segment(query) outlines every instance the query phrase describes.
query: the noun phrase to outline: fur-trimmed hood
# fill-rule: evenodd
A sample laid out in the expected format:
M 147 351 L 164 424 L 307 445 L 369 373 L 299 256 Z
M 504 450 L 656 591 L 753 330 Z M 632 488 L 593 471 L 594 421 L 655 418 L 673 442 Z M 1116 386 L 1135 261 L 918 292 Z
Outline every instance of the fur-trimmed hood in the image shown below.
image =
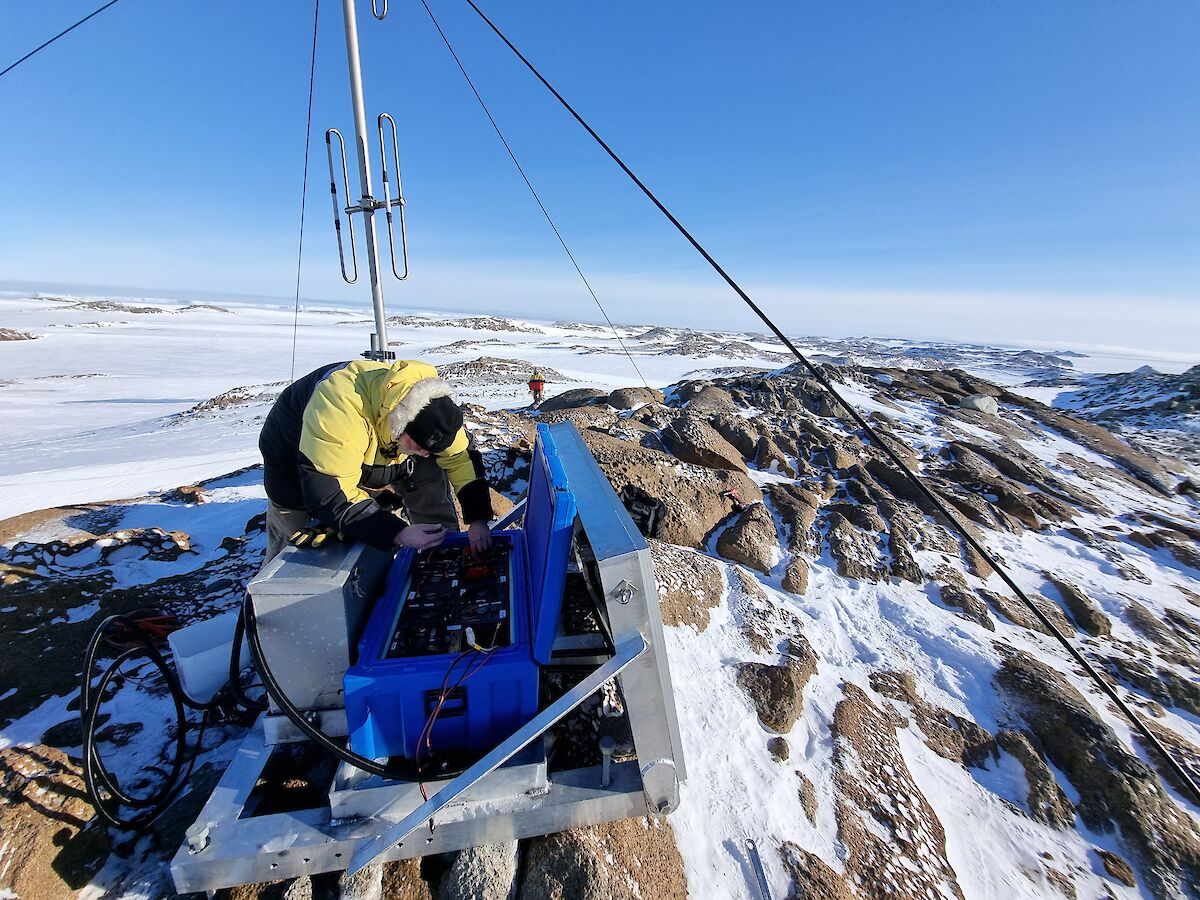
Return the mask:
M 438 376 L 420 379 L 411 385 L 395 407 L 387 414 L 386 421 L 388 435 L 393 442 L 399 439 L 413 419 L 433 400 L 440 397 L 453 397 L 453 391 L 449 383 Z

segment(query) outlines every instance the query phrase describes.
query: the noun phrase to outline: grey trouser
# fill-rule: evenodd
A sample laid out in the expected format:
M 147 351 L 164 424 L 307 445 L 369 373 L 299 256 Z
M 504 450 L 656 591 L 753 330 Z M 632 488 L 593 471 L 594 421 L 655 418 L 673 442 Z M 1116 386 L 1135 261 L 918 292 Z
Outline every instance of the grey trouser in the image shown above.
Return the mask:
M 401 502 L 408 521 L 414 524 L 444 524 L 448 530 L 459 530 L 459 519 L 450 484 L 444 470 L 430 457 L 409 456 L 406 461 L 403 475 L 391 485 Z M 294 532 L 312 524 L 313 519 L 306 511 L 285 508 L 268 499 L 266 517 L 268 544 L 263 566 L 286 548 Z M 411 460 L 411 475 L 408 464 Z

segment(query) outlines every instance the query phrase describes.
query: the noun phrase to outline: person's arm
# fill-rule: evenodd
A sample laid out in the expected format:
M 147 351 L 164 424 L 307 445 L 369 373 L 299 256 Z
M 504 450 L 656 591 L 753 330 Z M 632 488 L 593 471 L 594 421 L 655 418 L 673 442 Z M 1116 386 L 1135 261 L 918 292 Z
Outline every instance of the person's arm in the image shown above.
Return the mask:
M 405 524 L 383 508 L 359 486 L 364 458 L 371 440 L 370 426 L 356 406 L 357 397 L 347 397 L 328 381 L 321 384 L 305 408 L 300 443 L 299 477 L 306 508 L 309 513 L 353 541 L 362 541 L 383 549 L 393 547 Z
M 494 515 L 482 458 L 464 429 L 460 429 L 450 447 L 443 453 L 435 455 L 436 461 L 445 471 L 462 509 L 464 521 L 468 523 L 468 535 L 472 549 L 476 551 L 486 550 L 490 543 L 490 522 Z

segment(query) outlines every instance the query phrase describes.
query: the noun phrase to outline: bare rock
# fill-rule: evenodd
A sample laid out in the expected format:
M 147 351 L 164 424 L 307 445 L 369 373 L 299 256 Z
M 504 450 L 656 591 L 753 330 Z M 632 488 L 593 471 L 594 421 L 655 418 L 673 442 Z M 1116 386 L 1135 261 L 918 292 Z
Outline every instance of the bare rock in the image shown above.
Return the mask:
M 767 728 L 780 734 L 787 734 L 803 711 L 803 691 L 809 679 L 817 672 L 817 657 L 802 634 L 797 634 L 789 641 L 789 654 L 780 666 L 753 662 L 743 663 L 738 666 L 736 679 L 739 686 L 754 703 L 761 723 Z
M 786 762 L 790 756 L 790 747 L 785 737 L 777 736 L 769 739 L 767 743 L 767 748 L 774 759 L 778 762 Z
M 756 503 L 742 509 L 734 523 L 722 532 L 717 541 L 716 550 L 725 558 L 767 574 L 778 560 L 779 550 L 774 522 L 769 511 L 762 503 Z
M 1118 855 L 1107 850 L 1097 849 L 1096 852 L 1109 876 L 1128 887 L 1136 887 L 1136 879 L 1130 865 Z
M 1018 597 L 998 593 L 979 587 L 978 592 L 998 614 L 1019 627 L 1049 635 L 1050 631 Z M 1073 626 L 1059 606 L 1038 595 L 1026 592 L 1029 599 L 1062 634 L 1070 634 L 1073 630 Z
M 672 455 L 686 462 L 709 468 L 746 472 L 746 466 L 739 451 L 724 438 L 698 414 L 685 413 L 669 425 L 661 434 L 662 441 Z
M 1119 829 L 1122 846 L 1129 852 L 1150 893 L 1156 896 L 1186 896 L 1186 886 L 1200 883 L 1200 827 L 1176 806 L 1148 765 L 1126 747 L 1085 698 L 1064 677 L 1026 653 L 1010 654 L 995 677 L 999 690 L 1029 726 L 1047 757 L 1071 782 L 1079 796 L 1078 811 L 1083 824 L 1096 831 Z
M 783 863 L 792 880 L 787 900 L 856 900 L 856 895 L 844 878 L 816 855 L 791 842 L 785 842 L 779 847 Z
M 667 508 L 661 540 L 681 546 L 702 547 L 707 536 L 730 512 L 732 501 L 728 496 L 729 490 L 736 490 L 744 503 L 761 500 L 761 492 L 750 479 L 741 473 L 686 466 L 669 455 L 591 430 L 582 432 L 584 440 L 618 493 L 625 485 L 635 485 L 663 502 Z
M 62 752 L 46 746 L 15 746 L 0 750 L 0 832 L 3 836 L 4 853 L 0 854 L 0 895 L 27 898 L 50 898 L 72 896 L 86 885 L 102 867 L 110 851 L 110 840 L 106 829 L 93 822 L 94 814 L 77 769 Z
M 961 399 L 958 404 L 960 408 L 974 410 L 992 416 L 997 416 L 999 413 L 999 407 L 995 397 L 983 394 L 973 394 Z
M 789 562 L 781 583 L 784 590 L 797 595 L 802 595 L 807 591 L 809 580 L 809 566 L 805 559 L 796 555 Z
M 383 900 L 383 885 L 384 863 L 374 863 L 352 874 L 347 871 L 341 872 L 337 878 L 338 900 Z
M 795 773 L 799 781 L 798 795 L 809 823 L 815 825 L 818 806 L 818 800 L 815 785 L 802 771 L 796 769 Z
M 977 623 L 991 631 L 995 631 L 995 625 L 988 613 L 986 604 L 981 600 L 977 594 L 964 584 L 949 583 L 939 580 L 936 584 L 942 602 L 949 606 L 959 609 L 964 618 Z
M 786 536 L 787 546 L 794 552 L 798 551 L 811 552 L 817 548 L 817 538 L 813 529 L 822 501 L 821 493 L 796 484 L 774 484 L 767 491 L 772 505 L 779 515 Z
M 626 387 L 614 390 L 608 395 L 607 404 L 615 409 L 628 410 L 652 403 L 663 403 L 664 396 L 661 391 L 645 387 Z
M 983 767 L 998 755 L 994 738 L 988 731 L 969 718 L 964 718 L 928 702 L 917 690 L 915 678 L 911 672 L 880 671 L 871 673 L 869 679 L 872 689 L 884 696 L 908 704 L 918 726 L 925 735 L 927 746 L 943 758 L 957 762 L 966 767 Z
M 718 605 L 724 592 L 724 582 L 719 567 L 702 554 L 652 540 L 650 545 L 659 597 L 659 603 L 663 623 L 670 626 L 686 625 L 701 633 L 707 628 L 711 609 Z
M 680 386 L 676 396 L 676 404 L 697 412 L 735 411 L 737 407 L 731 394 L 726 390 L 704 381 L 686 382 Z
M 757 580 L 741 568 L 733 568 L 732 573 L 732 589 L 730 593 L 730 608 L 738 622 L 740 631 L 753 651 L 757 653 L 776 653 L 796 646 L 807 647 L 807 642 L 803 635 L 803 625 L 801 619 L 787 607 L 771 601 Z M 805 655 L 803 648 L 798 653 Z
M 685 873 L 672 828 L 665 818 L 637 818 L 534 838 L 527 842 L 523 877 L 518 893 L 518 900 L 658 900 L 686 900 L 688 889 Z
M 460 851 L 439 884 L 436 900 L 510 900 L 516 895 L 518 867 L 518 844 L 516 840 L 507 842 L 470 848 Z
M 539 408 L 541 412 L 546 413 L 570 408 L 590 405 L 602 399 L 607 399 L 609 393 L 595 388 L 575 388 L 545 399 Z
M 1079 629 L 1093 636 L 1107 636 L 1112 632 L 1109 620 L 1095 603 L 1075 584 L 1061 576 L 1048 572 L 1043 572 L 1044 577 L 1058 590 L 1069 613 Z
M 1028 787 L 1027 802 L 1030 817 L 1060 830 L 1065 830 L 1074 827 L 1075 809 L 1058 784 L 1041 754 L 1024 733 L 1003 728 L 996 736 L 998 745 L 1017 760 L 1024 770 Z
M 845 578 L 868 581 L 880 581 L 886 576 L 886 569 L 879 555 L 875 535 L 859 530 L 840 514 L 834 513 L 828 519 L 829 525 L 825 536 L 831 554 L 837 562 L 837 573 Z
M 873 896 L 881 885 L 888 885 L 888 897 L 964 897 L 946 854 L 944 827 L 909 772 L 895 734 L 894 723 L 856 685 L 843 685 L 845 698 L 836 707 L 833 720 L 835 781 L 842 798 L 837 810 L 838 836 L 846 849 L 845 869 L 856 895 Z
M 432 893 L 428 884 L 421 875 L 421 859 L 413 858 L 383 864 L 381 891 L 385 900 L 432 900 Z

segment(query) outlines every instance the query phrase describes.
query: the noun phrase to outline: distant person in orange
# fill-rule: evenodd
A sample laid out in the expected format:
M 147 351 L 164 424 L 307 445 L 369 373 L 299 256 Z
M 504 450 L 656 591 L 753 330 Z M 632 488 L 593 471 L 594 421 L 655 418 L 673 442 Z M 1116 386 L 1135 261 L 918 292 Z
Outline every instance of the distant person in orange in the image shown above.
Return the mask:
M 528 387 L 532 395 L 533 400 L 532 405 L 535 407 L 540 406 L 543 398 L 543 392 L 545 384 L 544 378 L 540 370 L 535 368 L 531 377 L 528 383 Z

